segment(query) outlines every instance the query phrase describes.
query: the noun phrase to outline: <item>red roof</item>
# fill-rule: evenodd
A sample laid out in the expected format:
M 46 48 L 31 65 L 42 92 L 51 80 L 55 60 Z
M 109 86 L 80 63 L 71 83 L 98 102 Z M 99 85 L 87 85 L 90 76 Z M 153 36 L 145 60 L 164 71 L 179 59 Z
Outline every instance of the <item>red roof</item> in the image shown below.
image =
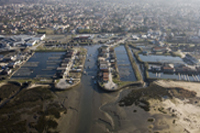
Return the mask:
M 153 50 L 156 51 L 162 50 L 166 50 L 166 47 L 154 47 Z
M 104 72 L 103 75 L 103 77 L 108 77 L 109 76 L 108 72 Z
M 164 70 L 172 70 L 174 68 L 168 67 L 163 67 Z
M 103 81 L 108 81 L 109 80 L 108 77 L 103 77 Z

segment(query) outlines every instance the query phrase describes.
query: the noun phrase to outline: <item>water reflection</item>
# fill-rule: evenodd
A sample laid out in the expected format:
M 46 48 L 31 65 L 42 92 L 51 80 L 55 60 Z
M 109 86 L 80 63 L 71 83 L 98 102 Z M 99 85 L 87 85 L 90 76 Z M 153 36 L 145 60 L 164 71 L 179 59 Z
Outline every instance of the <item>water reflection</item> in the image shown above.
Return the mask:
M 115 52 L 117 57 L 117 65 L 119 70 L 120 80 L 123 81 L 136 81 L 135 73 L 134 72 L 132 68 L 132 66 L 129 59 L 126 51 L 124 46 L 119 46 L 115 48 Z
M 181 58 L 179 57 L 168 56 L 158 55 L 146 55 L 148 56 L 141 54 L 139 54 L 139 58 L 140 57 L 142 61 L 147 62 L 153 62 L 168 63 L 178 63 L 185 64 Z
M 39 77 L 51 78 L 56 72 L 56 70 L 59 65 L 61 61 L 62 55 L 64 55 L 65 52 L 36 52 L 19 70 L 14 74 L 12 78 L 41 78 Z

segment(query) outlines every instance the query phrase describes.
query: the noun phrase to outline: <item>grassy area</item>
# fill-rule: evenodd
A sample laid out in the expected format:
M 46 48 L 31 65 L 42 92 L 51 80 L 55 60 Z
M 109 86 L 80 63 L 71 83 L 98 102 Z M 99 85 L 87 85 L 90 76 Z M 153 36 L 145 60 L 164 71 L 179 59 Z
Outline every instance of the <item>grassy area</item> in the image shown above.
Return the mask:
M 179 53 L 175 52 L 163 52 L 165 53 L 161 52 L 158 52 L 154 55 L 159 55 L 170 56 L 177 57 L 181 57 L 181 55 Z
M 75 49 L 81 52 L 79 53 L 82 55 L 86 55 L 87 53 L 87 49 L 80 47 Z
M 114 79 L 113 77 L 113 82 L 117 84 L 118 87 L 121 87 L 126 85 L 129 84 L 134 83 L 131 81 L 121 81 L 119 77 L 115 77 Z
M 20 86 L 16 84 L 9 83 L 5 83 L 4 85 L 0 87 L 0 93 L 1 91 L 0 95 L 0 99 L 2 100 L 6 98 L 6 99 L 13 95 L 15 93 L 20 90 L 21 86 Z
M 168 52 L 164 52 L 166 53 L 162 53 L 161 55 L 170 56 L 172 54 Z
M 149 111 L 150 110 L 150 106 L 148 100 L 152 98 L 161 100 L 163 95 L 164 96 L 168 95 L 170 96 L 167 90 L 167 89 L 164 88 L 156 85 L 155 84 L 151 84 L 149 87 L 140 89 L 134 90 L 131 92 L 125 97 L 120 100 L 119 103 L 120 106 L 131 106 L 132 104 L 136 104 L 134 105 L 139 106 L 145 110 L 145 111 Z M 140 106 L 141 104 L 139 103 L 143 103 L 142 106 L 143 105 L 142 107 Z
M 138 51 L 134 53 L 134 54 L 136 58 L 139 63 L 144 63 L 144 60 L 143 62 L 139 55 L 142 51 Z
M 179 53 L 175 52 L 171 52 L 171 56 L 178 57 L 182 57 Z
M 102 82 L 100 82 L 98 83 L 100 87 L 104 88 L 104 83 Z
M 35 132 L 48 132 L 54 128 L 54 132 L 58 124 L 55 120 L 56 119 L 60 118 L 60 113 L 64 111 L 65 113 L 67 109 L 63 108 L 60 104 L 54 102 L 53 99 L 55 98 L 53 93 L 51 92 L 50 88 L 41 87 L 37 87 L 28 90 L 24 89 L 9 102 L 0 109 L 0 132 L 27 132 L 27 129 L 31 130 Z
M 49 100 L 53 98 L 52 92 L 49 89 L 51 88 L 41 87 L 37 87 L 29 90 L 23 90 L 9 103 L 5 105 L 6 110 L 7 109 L 12 108 L 24 107 L 22 106 L 26 105 L 26 107 L 32 107 L 31 103 L 37 104 L 35 103 L 41 103 L 42 101 Z M 0 111 L 1 113 L 1 109 Z
M 40 46 L 42 47 L 36 47 L 38 48 L 34 51 L 39 52 L 63 52 L 67 50 L 68 49 L 64 49 L 60 47 L 47 48 Z
M 161 101 L 163 98 L 164 97 L 172 98 L 175 97 L 181 99 L 188 98 L 192 98 L 196 96 L 196 92 L 183 89 L 184 88 L 166 88 L 159 86 L 154 83 L 151 83 L 149 87 L 137 89 L 132 91 L 126 96 L 122 98 L 119 102 L 119 106 L 130 106 L 134 104 L 137 106 L 139 106 L 145 110 L 145 111 L 149 111 L 150 109 L 150 105 L 148 101 L 148 100 L 152 99 L 156 99 Z M 167 113 L 162 109 L 164 108 L 159 108 L 158 110 L 163 113 Z
M 144 63 L 145 71 L 145 77 L 148 79 L 149 78 L 149 74 L 148 70 L 149 66 L 147 62 Z

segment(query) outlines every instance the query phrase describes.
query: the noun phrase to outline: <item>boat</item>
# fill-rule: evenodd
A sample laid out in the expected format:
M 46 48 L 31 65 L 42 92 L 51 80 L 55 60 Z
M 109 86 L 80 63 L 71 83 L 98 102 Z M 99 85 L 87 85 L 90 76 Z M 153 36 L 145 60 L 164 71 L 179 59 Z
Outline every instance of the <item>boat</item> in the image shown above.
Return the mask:
M 90 61 L 90 59 L 87 60 Z
M 92 80 L 93 79 L 96 77 L 92 76 Z
M 82 73 L 86 75 L 88 73 L 86 71 L 82 71 L 84 72 Z

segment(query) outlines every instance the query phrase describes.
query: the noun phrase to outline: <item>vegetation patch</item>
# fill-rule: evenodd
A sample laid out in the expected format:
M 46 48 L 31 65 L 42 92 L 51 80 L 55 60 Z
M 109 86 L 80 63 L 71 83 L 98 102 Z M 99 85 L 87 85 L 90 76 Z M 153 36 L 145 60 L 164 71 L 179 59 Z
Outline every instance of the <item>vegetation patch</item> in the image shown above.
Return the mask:
M 0 88 L 0 99 L 6 99 L 13 95 L 14 94 L 18 91 L 20 90 L 21 86 L 20 86 L 16 84 L 9 83 L 2 85 Z
M 23 90 L 5 105 L 0 109 L 0 132 L 27 132 L 27 129 L 32 132 L 50 132 L 50 130 L 56 132 L 58 132 L 54 129 L 56 128 L 58 124 L 56 121 L 56 119 L 60 118 L 60 113 L 62 112 L 66 112 L 66 109 L 62 106 L 53 100 L 54 96 L 50 89 L 51 88 L 38 87 L 27 90 L 28 89 Z
M 188 98 L 192 98 L 196 96 L 196 92 L 183 89 L 184 88 L 165 88 L 155 84 L 156 83 L 151 83 L 149 87 L 138 89 L 132 91 L 126 96 L 122 98 L 119 102 L 119 106 L 130 106 L 134 104 L 140 107 L 146 111 L 149 111 L 150 109 L 150 105 L 148 101 L 148 100 L 152 99 L 163 100 L 163 97 L 167 97 L 171 99 L 171 98 L 175 97 L 181 99 Z M 164 108 L 158 108 L 159 111 L 165 114 L 168 113 L 164 111 Z
M 142 108 L 146 111 L 149 111 L 150 105 L 148 101 L 149 99 L 154 98 L 152 99 L 157 99 L 162 100 L 162 96 L 169 95 L 167 96 L 171 97 L 167 90 L 167 89 L 164 88 L 152 83 L 149 87 L 140 89 L 134 90 L 127 95 L 126 97 L 122 98 L 119 102 L 119 106 L 131 106 L 133 104 L 137 105 L 135 106 L 140 106 Z
M 129 59 L 131 63 L 133 69 L 136 77 L 138 81 L 141 81 L 142 79 L 142 77 L 138 67 L 134 59 L 131 51 L 130 50 L 128 45 L 125 45 L 126 50 L 129 57 Z
M 150 122 L 154 122 L 156 120 L 153 118 L 148 118 L 148 120 L 146 121 Z
M 163 107 L 159 108 L 158 107 L 158 111 L 159 111 L 164 114 L 167 114 L 167 112 L 165 112 Z

